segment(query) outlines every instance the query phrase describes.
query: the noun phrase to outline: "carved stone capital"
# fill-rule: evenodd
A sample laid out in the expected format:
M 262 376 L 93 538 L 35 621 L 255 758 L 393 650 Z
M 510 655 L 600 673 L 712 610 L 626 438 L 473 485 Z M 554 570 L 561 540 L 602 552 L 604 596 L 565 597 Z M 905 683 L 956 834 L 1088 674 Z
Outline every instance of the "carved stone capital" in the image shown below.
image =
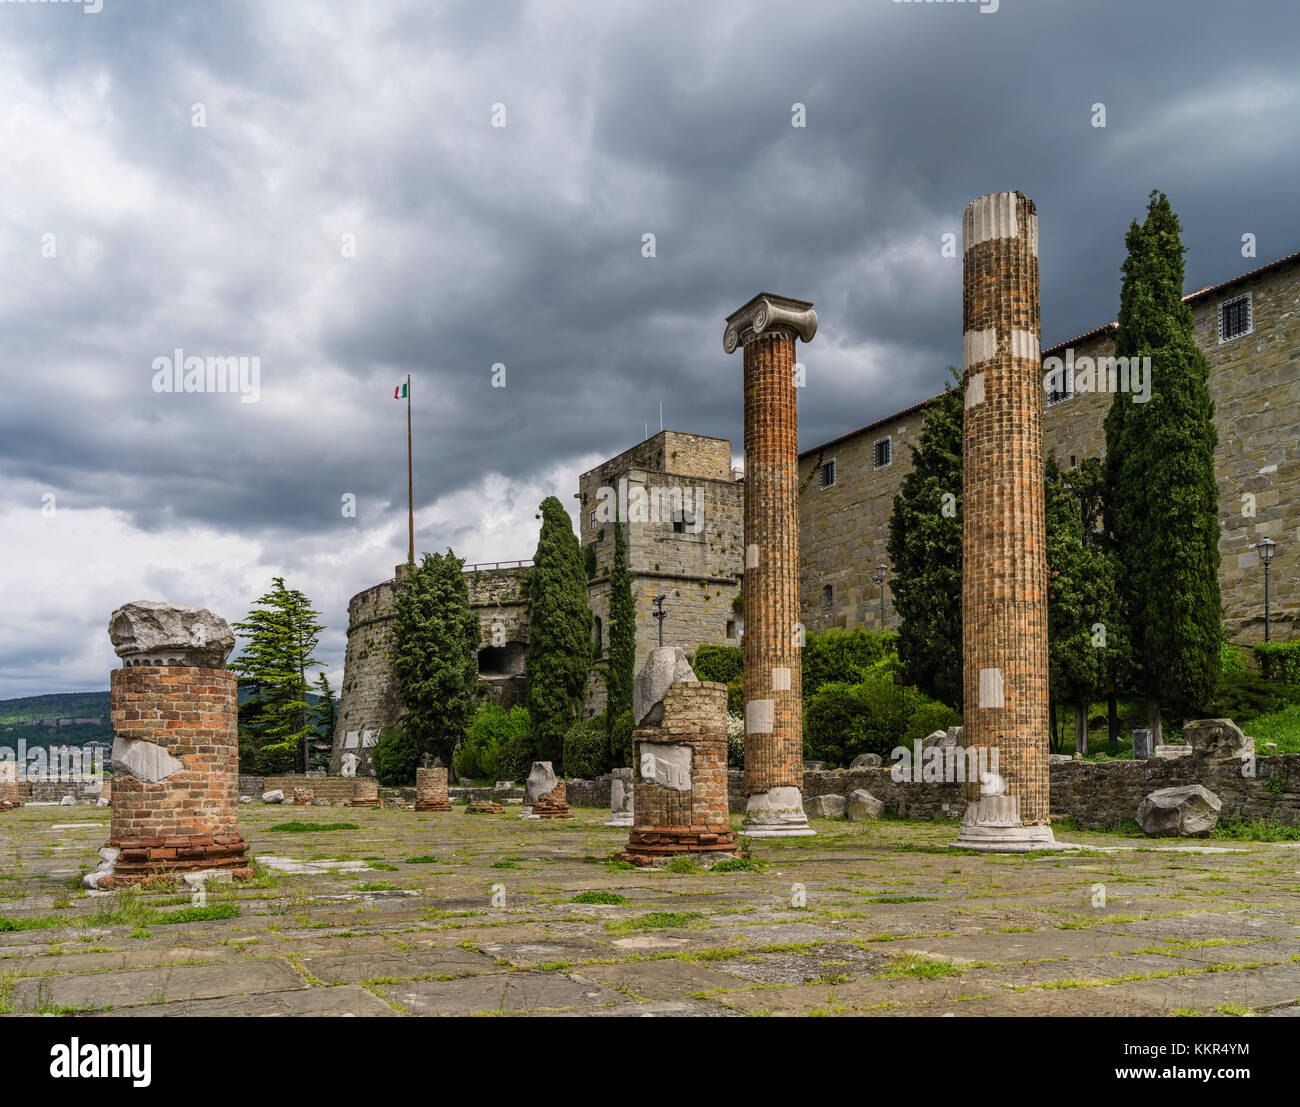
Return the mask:
M 762 292 L 727 318 L 723 346 L 727 355 L 765 333 L 784 332 L 809 343 L 817 331 L 818 319 L 812 303 Z

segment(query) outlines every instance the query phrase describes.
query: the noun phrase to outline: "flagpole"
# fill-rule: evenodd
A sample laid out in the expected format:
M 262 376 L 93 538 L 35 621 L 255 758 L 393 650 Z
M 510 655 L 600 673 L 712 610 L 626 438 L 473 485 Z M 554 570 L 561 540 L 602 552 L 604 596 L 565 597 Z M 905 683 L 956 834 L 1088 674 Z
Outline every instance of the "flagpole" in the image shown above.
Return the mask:
M 410 377 L 408 373 L 406 396 L 408 403 L 408 536 L 409 540 L 408 553 L 408 564 L 414 568 L 413 484 L 412 448 L 411 417 Z

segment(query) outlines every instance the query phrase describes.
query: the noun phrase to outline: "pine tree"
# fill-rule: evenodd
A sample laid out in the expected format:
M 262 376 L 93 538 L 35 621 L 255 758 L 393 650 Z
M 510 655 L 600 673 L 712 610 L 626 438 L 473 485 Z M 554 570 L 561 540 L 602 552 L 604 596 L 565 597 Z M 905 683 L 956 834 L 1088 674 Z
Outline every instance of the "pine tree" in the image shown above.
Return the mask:
M 273 590 L 259 598 L 245 621 L 233 625 L 248 641 L 240 656 L 227 667 L 241 676 L 251 697 L 240 713 L 250 741 L 244 746 L 263 755 L 286 755 L 301 772 L 309 765 L 308 742 L 314 730 L 306 697 L 308 689 L 307 670 L 321 665 L 313 654 L 324 626 L 314 622 L 319 613 L 311 609 L 309 600 L 299 591 L 286 589 L 283 577 L 275 577 Z
M 401 726 L 417 758 L 424 753 L 440 757 L 445 765 L 451 766 L 454 750 L 472 713 L 477 682 L 477 649 L 480 642 L 480 623 L 470 606 L 469 593 L 462 569 L 464 562 L 448 550 L 445 555 L 425 554 L 419 567 L 409 570 L 397 587 L 394 610 L 392 659 L 395 684 L 402 707 Z
M 894 574 L 889 583 L 901 622 L 897 647 L 906 682 L 959 711 L 962 703 L 962 463 L 963 399 L 956 368 L 948 367 L 955 380 L 927 410 L 919 446 L 912 447 L 913 465 L 893 503 L 887 548 Z
M 337 704 L 326 673 L 323 669 L 318 676 L 316 684 L 316 693 L 317 699 L 313 709 L 313 723 L 318 735 L 323 736 L 327 741 L 332 739 L 337 720 Z
M 629 568 L 625 525 L 616 519 L 614 523 L 615 535 L 614 562 L 610 573 L 609 610 L 609 656 L 606 676 L 607 700 L 606 719 L 608 732 L 612 738 L 615 723 L 623 713 L 631 711 L 633 686 L 635 674 L 636 630 L 636 615 Z
M 1160 742 L 1162 706 L 1193 714 L 1207 705 L 1216 684 L 1221 636 L 1221 607 L 1218 578 L 1218 495 L 1213 456 L 1218 439 L 1208 385 L 1208 363 L 1193 339 L 1193 314 L 1182 298 L 1184 263 L 1180 224 L 1164 194 L 1152 191 L 1145 222 L 1129 226 L 1115 356 L 1150 359 L 1150 400 L 1136 405 L 1133 395 L 1117 391 L 1106 420 L 1106 521 L 1121 569 L 1121 591 L 1141 690 L 1146 696 L 1154 741 Z
M 542 527 L 526 587 L 529 610 L 529 641 L 526 654 L 527 704 L 540 757 L 561 767 L 564 734 L 579 717 L 592 657 L 592 615 L 588 604 L 583 557 L 569 516 L 558 498 L 548 497 L 541 505 Z

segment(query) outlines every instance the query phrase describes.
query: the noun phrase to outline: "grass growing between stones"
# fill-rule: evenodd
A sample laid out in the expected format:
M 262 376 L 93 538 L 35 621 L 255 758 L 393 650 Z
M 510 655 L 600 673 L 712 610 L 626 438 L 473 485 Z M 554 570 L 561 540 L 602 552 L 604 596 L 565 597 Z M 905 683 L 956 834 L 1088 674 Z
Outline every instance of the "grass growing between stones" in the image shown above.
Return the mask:
M 1220 821 L 1213 833 L 1214 839 L 1267 842 L 1284 841 L 1300 841 L 1300 826 L 1281 824 L 1274 818 L 1265 819 L 1260 817 L 1248 820 L 1236 815 Z
M 299 833 L 344 831 L 361 829 L 358 824 L 345 822 L 327 823 L 317 823 L 301 821 L 293 821 L 275 825 L 268 828 L 268 832 L 279 833 Z
M 591 890 L 577 894 L 567 901 L 571 903 L 613 905 L 629 903 L 626 897 L 614 892 Z

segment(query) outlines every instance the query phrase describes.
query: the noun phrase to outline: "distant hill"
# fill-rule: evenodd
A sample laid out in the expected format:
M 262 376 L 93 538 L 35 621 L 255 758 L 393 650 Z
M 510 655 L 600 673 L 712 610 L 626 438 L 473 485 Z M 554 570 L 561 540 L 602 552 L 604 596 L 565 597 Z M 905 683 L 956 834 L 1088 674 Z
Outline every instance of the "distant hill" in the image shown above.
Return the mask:
M 93 741 L 111 743 L 113 737 L 110 722 L 110 691 L 99 691 L 53 694 L 0 700 L 0 746 L 15 748 L 21 738 L 30 747 L 37 745 L 57 745 L 80 746 Z M 56 723 L 60 719 L 74 720 L 70 725 L 44 725 L 46 720 Z M 239 703 L 244 703 L 249 697 L 242 687 L 239 691 Z M 314 693 L 307 693 L 308 702 L 314 704 L 318 698 Z M 76 723 L 77 719 L 93 719 L 97 722 Z

